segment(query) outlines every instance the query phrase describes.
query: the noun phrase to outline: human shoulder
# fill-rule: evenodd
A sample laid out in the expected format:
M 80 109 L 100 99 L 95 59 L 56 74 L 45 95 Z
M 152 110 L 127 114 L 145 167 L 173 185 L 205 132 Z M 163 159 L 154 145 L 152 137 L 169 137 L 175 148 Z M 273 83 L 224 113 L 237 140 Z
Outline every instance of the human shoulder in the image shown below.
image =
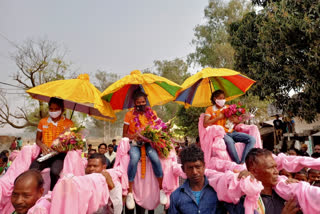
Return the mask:
M 49 118 L 50 117 L 45 117 L 41 119 L 40 119 L 39 123 L 43 124 L 47 122 Z

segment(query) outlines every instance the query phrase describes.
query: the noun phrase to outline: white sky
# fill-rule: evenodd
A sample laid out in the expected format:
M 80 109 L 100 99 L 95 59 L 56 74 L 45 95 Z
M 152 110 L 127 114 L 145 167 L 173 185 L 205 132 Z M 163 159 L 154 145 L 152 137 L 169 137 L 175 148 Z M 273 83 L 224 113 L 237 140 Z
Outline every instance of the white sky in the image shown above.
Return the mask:
M 129 74 L 131 70 L 148 68 L 152 66 L 154 60 L 169 60 L 179 57 L 184 57 L 195 49 L 190 44 L 194 34 L 193 30 L 195 26 L 203 21 L 203 11 L 209 0 L 163 0 L 159 1 L 151 0 L 70 0 L 66 1 L 58 0 L 53 1 L 37 0 L 20 1 L 16 0 L 0 0 L 0 66 L 1 82 L 14 83 L 9 76 L 18 70 L 9 56 L 14 51 L 14 47 L 1 36 L 4 36 L 16 43 L 21 43 L 25 40 L 31 38 L 35 39 L 44 38 L 54 41 L 68 49 L 66 60 L 73 64 L 72 68 L 82 73 L 92 73 L 99 69 L 123 75 Z M 17 101 L 17 96 L 9 96 L 12 107 L 24 103 Z M 0 129 L 0 135 L 12 133 L 16 131 L 7 127 Z M 5 87 L 0 84 L 0 88 Z

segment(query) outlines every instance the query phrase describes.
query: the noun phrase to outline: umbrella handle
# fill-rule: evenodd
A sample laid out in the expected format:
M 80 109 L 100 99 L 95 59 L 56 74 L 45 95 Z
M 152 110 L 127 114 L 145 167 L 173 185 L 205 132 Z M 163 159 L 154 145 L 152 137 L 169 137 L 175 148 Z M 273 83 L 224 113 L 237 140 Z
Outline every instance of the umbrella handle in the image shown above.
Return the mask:
M 73 114 L 75 110 L 77 104 L 75 102 L 75 105 L 74 105 L 72 113 L 70 119 L 71 120 L 73 116 Z

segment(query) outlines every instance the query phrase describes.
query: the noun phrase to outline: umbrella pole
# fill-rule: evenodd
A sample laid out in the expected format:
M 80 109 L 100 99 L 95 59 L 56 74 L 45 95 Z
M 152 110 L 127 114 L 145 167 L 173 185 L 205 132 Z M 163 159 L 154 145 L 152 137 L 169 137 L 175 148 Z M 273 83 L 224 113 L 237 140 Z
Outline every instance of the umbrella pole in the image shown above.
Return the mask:
M 212 90 L 212 83 L 210 79 L 211 78 L 207 78 L 209 79 L 209 84 L 211 93 L 211 95 L 213 91 Z
M 73 116 L 73 114 L 75 110 L 77 104 L 75 102 L 75 105 L 74 105 L 72 113 L 70 119 L 71 120 Z

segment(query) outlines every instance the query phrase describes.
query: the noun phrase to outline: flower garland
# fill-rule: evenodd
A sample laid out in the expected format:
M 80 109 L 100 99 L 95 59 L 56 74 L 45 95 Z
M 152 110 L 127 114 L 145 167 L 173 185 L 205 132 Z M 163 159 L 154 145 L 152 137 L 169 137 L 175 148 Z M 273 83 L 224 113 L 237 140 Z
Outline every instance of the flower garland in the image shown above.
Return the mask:
M 146 117 L 148 121 L 148 125 L 150 126 L 154 125 L 154 127 L 158 129 L 163 128 L 167 128 L 166 124 L 159 118 L 156 116 L 150 107 L 146 107 L 144 114 Z M 145 177 L 146 169 L 146 151 L 145 146 L 144 144 L 141 148 L 141 178 L 143 178 Z M 135 110 L 134 108 L 133 115 L 135 115 L 134 119 L 133 119 L 135 123 L 135 127 L 138 128 L 139 131 L 141 131 L 142 127 L 141 127 L 142 125 L 139 118 L 139 112 Z M 155 126 L 154 124 L 155 122 Z

